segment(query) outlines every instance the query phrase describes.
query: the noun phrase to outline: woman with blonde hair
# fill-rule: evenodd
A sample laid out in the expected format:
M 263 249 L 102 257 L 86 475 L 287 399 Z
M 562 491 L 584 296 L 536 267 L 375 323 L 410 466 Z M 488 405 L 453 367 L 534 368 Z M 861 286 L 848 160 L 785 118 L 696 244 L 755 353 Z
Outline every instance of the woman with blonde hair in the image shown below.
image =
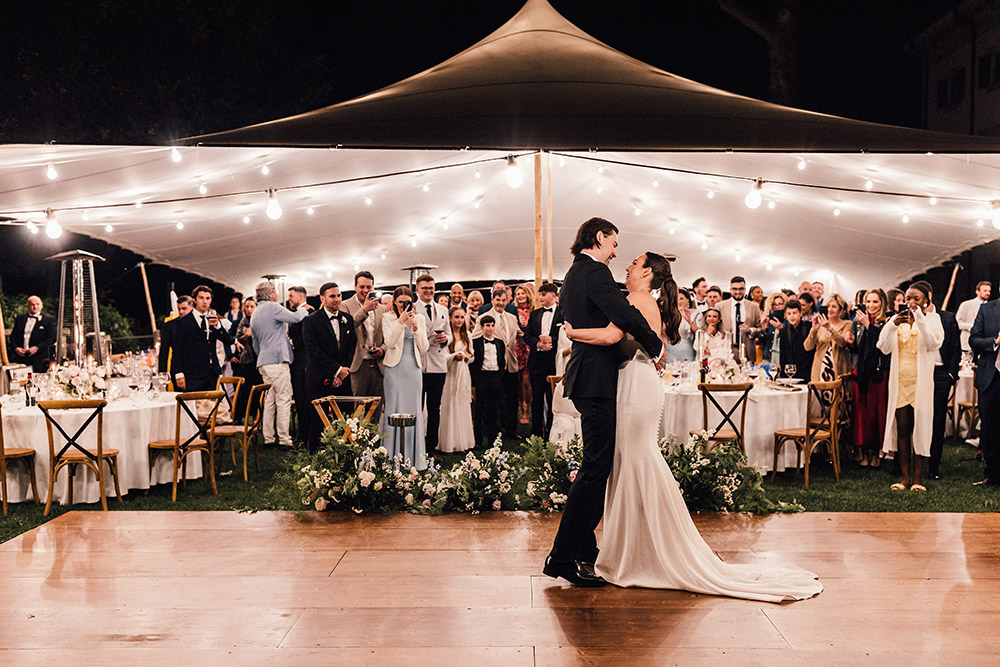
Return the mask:
M 524 330 L 528 323 L 532 310 L 539 307 L 533 284 L 525 282 L 514 289 L 514 304 L 517 310 L 518 326 L 517 339 L 515 349 L 518 362 L 518 400 L 520 416 L 520 423 L 526 424 L 531 422 L 531 404 L 532 398 L 528 360 L 530 353 L 529 346 L 523 342 Z
M 470 330 L 474 328 L 478 318 L 479 310 L 485 302 L 482 293 L 477 290 L 473 290 L 467 297 L 466 303 L 467 307 L 466 314 L 467 326 Z
M 424 424 L 422 414 L 422 358 L 429 346 L 424 317 L 416 316 L 413 306 L 413 294 L 408 286 L 399 286 L 394 290 L 392 308 L 384 314 L 382 323 L 384 342 L 384 395 L 385 399 L 381 425 L 382 441 L 390 456 L 400 453 L 411 465 L 419 470 L 427 467 L 424 438 Z M 407 433 L 405 439 L 405 451 L 400 450 L 399 429 L 388 425 L 388 416 L 397 413 L 414 415 L 417 423 L 412 427 L 405 427 L 413 433 Z
M 762 360 L 768 362 L 772 360 L 772 356 L 775 350 L 774 345 L 783 326 L 785 306 L 787 302 L 787 297 L 783 292 L 779 291 L 770 295 L 765 299 L 763 309 L 761 310 L 763 326 L 759 334 L 759 344 L 762 349 Z M 780 356 L 780 342 L 778 351 Z
M 887 402 L 889 358 L 876 346 L 886 319 L 887 296 L 881 289 L 877 288 L 866 292 L 861 300 L 863 308 L 856 313 L 853 327 L 855 338 L 853 349 L 857 357 L 854 388 L 854 417 L 852 421 L 853 445 L 860 450 L 860 467 L 878 467 L 880 463 L 879 453 L 885 429 Z
M 851 360 L 849 347 L 855 341 L 852 329 L 852 322 L 846 318 L 848 311 L 847 303 L 840 295 L 835 293 L 826 301 L 827 315 L 817 313 L 812 321 L 812 328 L 804 344 L 805 350 L 815 350 L 811 375 L 811 382 L 833 382 L 839 376 L 851 372 Z

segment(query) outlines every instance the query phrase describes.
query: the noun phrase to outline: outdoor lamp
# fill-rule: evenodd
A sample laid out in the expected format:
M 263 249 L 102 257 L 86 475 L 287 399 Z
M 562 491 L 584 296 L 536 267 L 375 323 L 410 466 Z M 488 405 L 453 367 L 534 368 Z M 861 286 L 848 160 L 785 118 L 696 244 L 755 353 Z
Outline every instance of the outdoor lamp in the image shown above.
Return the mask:
M 49 238 L 56 239 L 62 235 L 62 228 L 57 222 L 55 214 L 51 208 L 47 208 L 45 212 L 46 218 L 45 233 Z
M 280 219 L 282 215 L 282 209 L 276 198 L 276 190 L 273 188 L 268 188 L 268 202 L 266 208 L 266 214 L 269 219 L 274 220 Z
M 753 180 L 753 184 L 751 189 L 744 200 L 747 207 L 751 209 L 755 209 L 759 207 L 762 200 L 761 193 L 763 185 L 763 178 L 757 178 Z

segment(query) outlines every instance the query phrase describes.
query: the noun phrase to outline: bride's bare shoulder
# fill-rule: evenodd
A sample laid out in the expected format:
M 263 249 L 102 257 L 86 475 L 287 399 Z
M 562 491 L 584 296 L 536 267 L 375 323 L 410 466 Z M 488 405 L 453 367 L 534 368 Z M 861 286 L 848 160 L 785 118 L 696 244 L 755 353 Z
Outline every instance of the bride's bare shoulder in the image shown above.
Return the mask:
M 628 300 L 633 306 L 637 308 L 647 321 L 651 329 L 656 332 L 660 331 L 662 324 L 659 308 L 655 300 L 649 292 L 635 292 L 628 295 Z

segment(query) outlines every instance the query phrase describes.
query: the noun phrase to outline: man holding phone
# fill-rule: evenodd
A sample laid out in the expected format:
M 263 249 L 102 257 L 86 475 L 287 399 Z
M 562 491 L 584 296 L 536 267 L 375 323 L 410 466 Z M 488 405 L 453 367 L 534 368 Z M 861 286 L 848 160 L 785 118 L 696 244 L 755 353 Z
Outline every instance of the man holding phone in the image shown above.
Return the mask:
M 373 274 L 366 270 L 361 270 L 355 275 L 354 284 L 355 295 L 343 302 L 342 308 L 352 317 L 357 342 L 350 370 L 352 381 L 352 391 L 359 396 L 382 396 L 384 383 L 384 347 L 382 321 L 385 311 L 374 291 L 374 281 Z M 382 405 L 372 417 L 377 421 L 380 417 Z

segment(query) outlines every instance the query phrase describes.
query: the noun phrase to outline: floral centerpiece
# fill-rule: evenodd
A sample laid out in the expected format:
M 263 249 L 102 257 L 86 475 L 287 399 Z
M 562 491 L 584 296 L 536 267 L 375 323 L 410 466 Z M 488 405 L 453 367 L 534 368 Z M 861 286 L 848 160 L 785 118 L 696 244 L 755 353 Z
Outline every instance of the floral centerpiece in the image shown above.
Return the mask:
M 90 360 L 82 366 L 74 365 L 61 365 L 55 368 L 54 374 L 56 382 L 61 389 L 69 395 L 84 398 L 92 396 L 107 389 L 106 374 L 105 367 L 97 365 Z

